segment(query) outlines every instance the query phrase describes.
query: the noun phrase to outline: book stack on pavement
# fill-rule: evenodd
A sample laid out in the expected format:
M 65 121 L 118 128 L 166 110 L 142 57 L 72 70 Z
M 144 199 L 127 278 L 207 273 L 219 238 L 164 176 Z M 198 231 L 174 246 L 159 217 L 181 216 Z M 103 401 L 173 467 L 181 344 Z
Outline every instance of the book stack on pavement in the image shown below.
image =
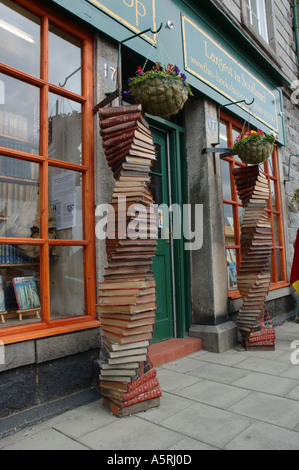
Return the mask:
M 143 115 L 141 105 L 134 105 L 99 109 L 100 133 L 103 139 L 103 146 L 108 163 L 112 170 L 116 181 L 108 213 L 106 248 L 107 252 L 107 265 L 105 269 L 104 280 L 100 283 L 97 310 L 102 324 L 104 345 L 107 357 L 102 364 L 100 379 L 100 387 L 105 406 L 117 416 L 123 416 L 158 406 L 162 391 L 148 355 L 149 342 L 153 335 L 156 317 L 156 285 L 152 267 L 157 245 L 158 230 L 153 198 L 149 188 L 151 167 L 156 158 L 156 150 L 148 124 Z
M 271 281 L 270 262 L 273 243 L 272 236 L 271 222 L 265 209 L 270 195 L 269 184 L 267 178 L 258 165 L 248 167 L 238 168 L 232 171 L 237 185 L 238 195 L 245 208 L 245 213 L 241 228 L 241 248 L 242 260 L 237 279 L 238 287 L 243 298 L 243 305 L 239 312 L 237 320 L 237 324 L 241 332 L 244 344 L 248 349 L 252 342 L 250 338 L 255 338 L 254 333 L 258 327 L 264 329 L 265 325 L 264 314 L 266 299 Z M 268 338 L 264 335 L 262 342 L 254 341 L 256 348 L 257 346 L 273 348 L 273 330 Z

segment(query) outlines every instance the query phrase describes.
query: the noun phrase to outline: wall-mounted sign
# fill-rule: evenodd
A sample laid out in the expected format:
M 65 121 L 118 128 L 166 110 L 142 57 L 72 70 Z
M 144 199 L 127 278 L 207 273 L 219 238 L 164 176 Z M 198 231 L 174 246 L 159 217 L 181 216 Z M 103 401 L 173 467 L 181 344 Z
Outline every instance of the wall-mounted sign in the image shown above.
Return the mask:
M 88 0 L 88 1 L 128 28 L 137 33 L 138 33 L 149 28 L 156 32 L 156 21 L 155 0 Z M 156 35 L 149 34 L 143 35 L 143 37 L 152 43 L 156 45 Z
M 238 106 L 240 106 L 266 125 L 277 132 L 279 127 L 278 120 L 276 96 L 273 91 L 264 84 L 262 79 L 258 77 L 249 69 L 244 56 L 244 65 L 241 61 L 229 48 L 223 45 L 209 34 L 202 28 L 185 16 L 182 16 L 182 22 L 184 53 L 185 69 L 194 76 L 202 81 L 226 97 L 233 102 L 244 100 L 250 103 L 254 97 L 254 103 L 249 107 L 243 103 Z

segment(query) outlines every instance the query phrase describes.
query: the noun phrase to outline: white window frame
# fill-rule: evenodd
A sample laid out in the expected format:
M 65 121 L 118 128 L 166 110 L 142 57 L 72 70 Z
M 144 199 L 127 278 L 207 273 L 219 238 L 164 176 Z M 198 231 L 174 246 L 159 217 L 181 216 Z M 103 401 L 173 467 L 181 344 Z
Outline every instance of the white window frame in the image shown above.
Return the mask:
M 268 27 L 267 22 L 266 5 L 265 0 L 247 0 L 246 5 L 248 11 L 248 15 L 251 26 L 255 28 L 254 23 L 255 25 L 254 18 L 255 18 L 258 25 L 258 32 L 263 39 L 268 43 L 269 43 Z

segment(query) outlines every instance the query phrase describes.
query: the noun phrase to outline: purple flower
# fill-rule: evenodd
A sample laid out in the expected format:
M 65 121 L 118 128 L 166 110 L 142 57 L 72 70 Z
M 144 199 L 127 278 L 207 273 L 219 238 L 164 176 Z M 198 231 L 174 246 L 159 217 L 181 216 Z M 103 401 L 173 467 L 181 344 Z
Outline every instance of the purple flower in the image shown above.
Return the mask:
M 180 72 L 179 68 L 175 65 L 174 70 L 177 75 L 181 74 L 180 73 Z
M 129 78 L 127 82 L 128 85 L 130 85 L 132 81 L 132 78 Z
M 181 77 L 184 82 L 185 80 L 186 82 L 187 78 L 185 74 L 181 74 Z
M 125 98 L 130 98 L 131 96 L 131 94 L 129 90 L 127 90 L 123 92 L 124 99 Z

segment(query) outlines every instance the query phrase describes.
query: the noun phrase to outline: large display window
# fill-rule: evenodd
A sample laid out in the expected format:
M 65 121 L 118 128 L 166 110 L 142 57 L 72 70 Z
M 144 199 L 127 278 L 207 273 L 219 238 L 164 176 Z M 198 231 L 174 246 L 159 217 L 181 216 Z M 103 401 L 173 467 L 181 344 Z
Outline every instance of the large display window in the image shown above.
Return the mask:
M 78 26 L 70 23 L 34 1 L 21 1 L 1 0 L 0 5 L 0 237 L 0 340 L 6 343 L 98 326 L 95 309 L 96 304 L 94 230 L 93 112 L 92 37 Z
M 223 202 L 224 213 L 228 285 L 229 297 L 234 298 L 241 297 L 237 287 L 237 273 L 241 264 L 241 237 L 240 228 L 244 211 L 243 205 L 238 197 L 233 172 L 234 168 L 245 166 L 237 156 L 231 156 L 222 159 L 221 163 Z M 264 172 L 267 178 L 271 194 L 270 198 L 267 205 L 267 210 L 272 226 L 272 248 L 271 265 L 272 283 L 270 289 L 276 289 L 288 285 L 287 280 L 286 259 L 280 184 L 277 149 L 276 147 L 271 157 L 262 166 Z M 242 131 L 244 125 L 224 114 L 221 115 L 220 133 L 221 147 L 226 148 L 231 148 L 235 140 Z

